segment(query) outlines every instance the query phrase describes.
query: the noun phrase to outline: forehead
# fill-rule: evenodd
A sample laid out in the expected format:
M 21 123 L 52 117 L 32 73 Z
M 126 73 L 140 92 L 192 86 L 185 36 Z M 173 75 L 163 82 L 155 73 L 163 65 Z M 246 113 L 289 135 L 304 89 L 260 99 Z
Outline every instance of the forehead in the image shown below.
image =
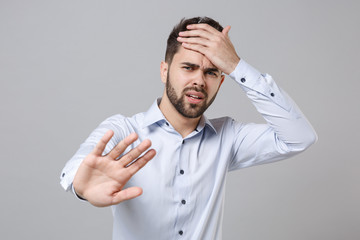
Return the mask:
M 184 47 L 180 46 L 177 52 L 174 56 L 172 62 L 172 64 L 180 64 L 184 62 L 187 62 L 195 64 L 200 66 L 200 68 L 216 68 L 211 62 L 211 61 L 202 54 L 191 50 L 185 49 Z

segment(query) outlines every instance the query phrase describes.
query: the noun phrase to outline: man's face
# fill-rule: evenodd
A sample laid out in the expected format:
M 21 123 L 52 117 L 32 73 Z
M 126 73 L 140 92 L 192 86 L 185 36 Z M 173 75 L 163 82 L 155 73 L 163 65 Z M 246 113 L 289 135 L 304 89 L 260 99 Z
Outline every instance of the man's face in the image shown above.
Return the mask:
M 203 55 L 199 53 L 179 47 L 179 51 L 174 55 L 170 68 L 168 70 L 166 82 L 166 93 L 171 103 L 180 114 L 188 118 L 196 118 L 201 116 L 214 100 L 221 84 L 223 83 L 224 77 L 218 69 Z

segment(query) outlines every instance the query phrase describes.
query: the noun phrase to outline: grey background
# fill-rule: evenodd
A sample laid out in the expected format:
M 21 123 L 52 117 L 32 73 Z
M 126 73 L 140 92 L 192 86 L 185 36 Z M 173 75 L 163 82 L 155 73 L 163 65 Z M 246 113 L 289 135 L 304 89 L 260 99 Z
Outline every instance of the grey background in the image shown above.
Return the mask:
M 358 1 L 256 1 L 252 0 L 212 1 L 80 1 L 76 0 L 50 1 L 0 0 L 0 134 L 1 158 L 0 239 L 112 239 L 112 216 L 109 208 L 96 208 L 78 201 L 70 194 L 63 191 L 59 184 L 59 175 L 64 165 L 91 131 L 106 117 L 119 113 L 129 116 L 148 109 L 156 97 L 161 95 L 163 88 L 159 75 L 159 66 L 164 54 L 166 39 L 174 24 L 184 17 L 209 15 L 225 25 L 232 25 L 230 36 L 240 56 L 260 70 L 273 76 L 276 81 L 297 103 L 313 125 L 319 136 L 318 143 L 302 154 L 286 161 L 241 170 L 228 175 L 223 233 L 224 239 L 245 239 L 249 240 L 360 239 L 359 178 L 359 106 L 357 98 L 359 91 L 359 80 L 360 5 Z M 206 113 L 210 117 L 228 115 L 245 122 L 264 122 L 235 83 L 227 77 L 214 104 Z

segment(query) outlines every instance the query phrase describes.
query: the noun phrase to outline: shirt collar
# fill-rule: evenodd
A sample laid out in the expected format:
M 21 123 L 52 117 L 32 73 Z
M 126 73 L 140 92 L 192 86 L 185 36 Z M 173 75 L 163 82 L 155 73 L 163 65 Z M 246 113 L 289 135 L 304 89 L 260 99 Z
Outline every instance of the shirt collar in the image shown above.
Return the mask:
M 157 98 L 159 99 L 156 99 L 147 112 L 146 111 L 144 115 L 143 128 L 144 128 L 149 126 L 160 121 L 166 121 L 166 119 L 159 108 L 158 104 L 159 106 L 161 99 L 162 98 Z
M 210 121 L 205 115 L 202 115 L 202 116 L 197 127 L 196 126 L 196 131 L 200 132 L 205 126 L 209 126 L 207 127 L 212 130 L 216 135 L 217 133 L 217 132 L 215 128 Z
M 162 113 L 159 107 L 160 101 L 161 103 L 161 98 L 157 98 L 154 102 L 149 109 L 144 115 L 143 128 L 147 127 L 155 123 L 163 121 L 166 121 L 166 119 Z M 196 126 L 196 131 L 200 132 L 205 126 L 208 126 L 216 135 L 217 131 L 211 123 L 209 119 L 204 115 L 202 115 L 202 116 L 197 127 Z

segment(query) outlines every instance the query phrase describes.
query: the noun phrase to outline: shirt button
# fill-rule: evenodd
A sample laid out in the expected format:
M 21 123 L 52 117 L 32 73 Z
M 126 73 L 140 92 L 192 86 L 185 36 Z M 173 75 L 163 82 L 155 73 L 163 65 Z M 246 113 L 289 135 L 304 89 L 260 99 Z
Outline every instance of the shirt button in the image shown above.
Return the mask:
M 183 145 L 185 142 L 185 140 L 183 140 L 182 143 Z
M 240 82 L 241 81 L 243 84 L 244 82 L 245 84 L 246 80 L 245 78 L 241 78 Z
M 165 122 L 168 127 L 169 125 L 169 123 L 167 122 Z
M 269 94 L 273 97 L 276 95 L 273 93 Z
M 179 233 L 179 235 L 183 235 L 183 231 L 181 230 L 177 233 Z
M 65 175 L 65 173 L 62 173 L 62 177 L 66 176 Z
M 184 174 L 184 170 L 180 170 L 180 174 L 184 175 L 182 174 Z
M 187 201 L 183 200 L 180 202 L 184 205 L 187 203 L 185 202 Z

